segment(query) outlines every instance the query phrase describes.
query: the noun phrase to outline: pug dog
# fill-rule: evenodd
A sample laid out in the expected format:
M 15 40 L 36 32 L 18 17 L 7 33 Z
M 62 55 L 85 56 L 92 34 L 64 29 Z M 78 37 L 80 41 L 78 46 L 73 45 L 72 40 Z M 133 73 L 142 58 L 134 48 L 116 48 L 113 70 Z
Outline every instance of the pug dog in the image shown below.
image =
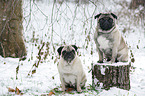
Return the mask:
M 60 76 L 60 80 L 62 85 L 62 91 L 66 92 L 65 91 L 66 87 L 71 87 L 76 88 L 78 92 L 82 92 L 82 89 L 81 88 L 85 86 L 86 81 L 87 81 L 85 72 L 84 72 L 82 64 L 80 59 L 77 55 L 77 51 L 78 47 L 74 45 L 68 45 L 63 46 L 60 46 L 57 50 L 58 54 L 59 52 L 60 59 L 58 65 L 58 71 Z
M 117 16 L 113 13 L 101 13 L 97 15 L 96 14 L 95 19 L 97 18 L 97 24 L 96 31 L 94 35 L 94 39 L 96 44 L 96 46 L 99 56 L 99 61 L 97 62 L 102 63 L 103 63 L 104 57 L 111 63 L 118 62 L 118 61 L 121 62 L 127 62 L 128 60 L 128 48 L 125 42 L 123 37 L 117 28 L 116 24 L 115 20 L 116 22 Z

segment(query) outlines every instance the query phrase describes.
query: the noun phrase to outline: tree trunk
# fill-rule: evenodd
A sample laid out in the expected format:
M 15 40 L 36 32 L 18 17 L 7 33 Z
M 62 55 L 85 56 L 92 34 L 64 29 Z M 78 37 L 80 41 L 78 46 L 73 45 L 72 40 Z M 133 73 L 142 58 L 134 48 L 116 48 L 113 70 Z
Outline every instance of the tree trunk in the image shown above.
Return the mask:
M 24 43 L 22 32 L 23 27 L 22 26 L 22 19 L 23 15 L 22 10 L 22 0 L 0 0 L 0 55 L 2 55 L 4 57 L 10 57 L 23 58 L 23 60 L 26 55 L 26 49 Z
M 95 64 L 97 65 L 93 65 L 92 68 L 92 81 L 93 87 L 97 90 L 98 87 L 100 87 L 107 90 L 111 88 L 109 87 L 117 87 L 122 89 L 129 90 L 130 88 L 130 79 L 129 77 L 130 65 L 125 65 L 127 64 L 123 65 L 111 64 L 110 65 L 106 64 Z M 101 86 L 101 83 L 103 83 L 103 86 Z
M 139 7 L 139 5 L 145 6 L 145 0 L 132 0 L 130 4 L 130 9 L 137 9 L 135 8 Z

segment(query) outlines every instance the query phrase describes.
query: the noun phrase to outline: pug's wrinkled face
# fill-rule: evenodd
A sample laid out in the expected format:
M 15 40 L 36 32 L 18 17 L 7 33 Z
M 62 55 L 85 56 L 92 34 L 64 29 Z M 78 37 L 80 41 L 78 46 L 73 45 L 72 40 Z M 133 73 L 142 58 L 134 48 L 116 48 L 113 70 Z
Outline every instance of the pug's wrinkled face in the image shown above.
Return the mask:
M 99 19 L 99 24 L 101 29 L 106 31 L 109 30 L 114 26 L 113 19 L 107 16 L 105 16 Z
M 115 14 L 111 13 L 103 13 L 105 14 L 101 13 L 97 15 L 96 14 L 95 19 L 98 18 L 98 22 L 99 28 L 100 28 L 105 31 L 107 31 L 111 29 L 111 27 L 112 29 L 115 24 L 115 19 L 117 19 L 117 16 Z
M 69 63 L 74 59 L 76 55 L 77 47 L 74 45 L 71 45 L 67 46 L 63 46 L 59 47 L 57 51 L 58 51 L 59 55 L 66 61 Z

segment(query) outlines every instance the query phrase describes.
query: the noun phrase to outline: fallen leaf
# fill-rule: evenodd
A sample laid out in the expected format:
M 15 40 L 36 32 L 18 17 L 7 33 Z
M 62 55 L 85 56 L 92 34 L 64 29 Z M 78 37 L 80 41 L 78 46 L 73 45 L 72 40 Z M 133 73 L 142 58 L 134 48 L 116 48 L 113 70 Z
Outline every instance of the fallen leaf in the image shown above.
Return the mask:
M 15 92 L 15 89 L 9 88 L 8 87 L 8 92 Z
M 73 88 L 69 88 L 65 91 L 68 92 L 69 92 L 75 89 Z
M 23 95 L 25 93 L 21 92 L 21 89 L 20 91 L 16 86 L 15 93 L 18 95 Z
M 51 91 L 52 92 L 49 92 L 48 96 L 50 96 L 54 94 L 55 96 L 55 93 Z
M 21 92 L 16 86 L 16 89 L 15 90 L 17 95 L 20 95 L 21 93 Z
M 15 89 L 8 87 L 8 92 L 16 92 L 14 93 L 18 95 L 22 95 L 25 94 L 20 91 L 22 90 L 20 90 L 16 87 Z

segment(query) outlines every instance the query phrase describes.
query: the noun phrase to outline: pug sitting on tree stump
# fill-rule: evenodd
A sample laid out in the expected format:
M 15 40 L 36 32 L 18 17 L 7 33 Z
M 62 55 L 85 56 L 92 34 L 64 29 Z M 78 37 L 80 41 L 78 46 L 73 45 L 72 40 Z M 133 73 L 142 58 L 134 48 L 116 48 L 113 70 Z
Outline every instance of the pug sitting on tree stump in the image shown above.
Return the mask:
M 95 88 L 98 87 L 102 87 L 100 83 L 103 83 L 103 88 L 108 90 L 110 87 L 114 87 L 114 86 L 122 89 L 129 90 L 130 88 L 130 82 L 129 75 L 130 65 L 127 63 L 122 63 L 124 62 L 128 62 L 128 48 L 125 42 L 123 37 L 119 31 L 116 26 L 116 22 L 117 16 L 113 13 L 101 13 L 97 15 L 96 14 L 95 19 L 97 19 L 97 24 L 96 31 L 94 35 L 94 39 L 96 44 L 96 48 L 98 52 L 99 58 L 98 63 L 96 64 L 92 64 L 92 83 Z M 114 63 L 117 62 L 119 63 Z

